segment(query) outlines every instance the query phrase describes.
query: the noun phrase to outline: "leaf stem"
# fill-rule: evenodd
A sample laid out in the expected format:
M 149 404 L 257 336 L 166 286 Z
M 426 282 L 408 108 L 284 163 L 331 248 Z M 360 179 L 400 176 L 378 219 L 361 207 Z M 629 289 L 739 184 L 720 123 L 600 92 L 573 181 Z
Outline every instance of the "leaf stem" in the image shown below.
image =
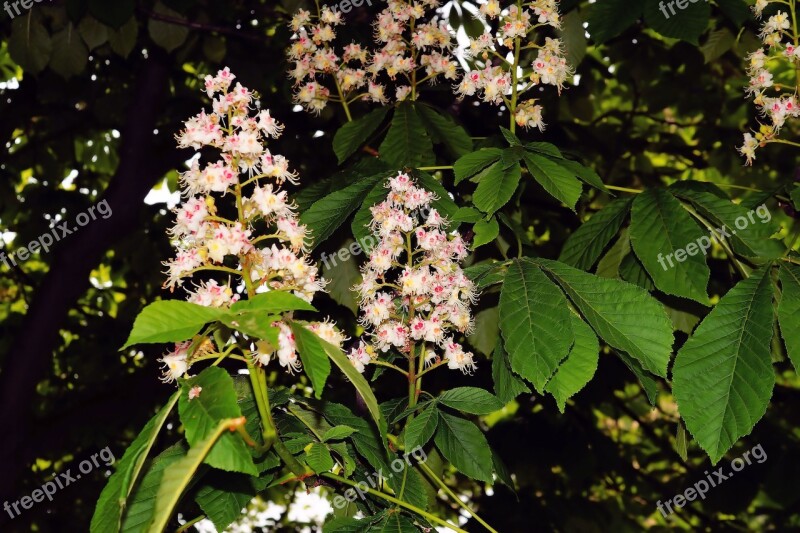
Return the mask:
M 421 468 L 425 474 L 449 496 L 453 500 L 461 507 L 465 510 L 482 525 L 489 531 L 493 533 L 499 533 L 482 519 L 451 490 L 444 481 L 440 479 L 432 469 L 423 462 L 420 462 L 416 465 Z
M 442 519 L 419 508 L 411 504 L 374 489 L 359 487 L 362 491 L 395 504 L 419 515 L 430 521 L 453 530 L 458 533 L 467 533 L 466 531 Z M 358 486 L 357 483 L 337 475 L 330 473 L 324 473 L 320 476 L 354 487 Z

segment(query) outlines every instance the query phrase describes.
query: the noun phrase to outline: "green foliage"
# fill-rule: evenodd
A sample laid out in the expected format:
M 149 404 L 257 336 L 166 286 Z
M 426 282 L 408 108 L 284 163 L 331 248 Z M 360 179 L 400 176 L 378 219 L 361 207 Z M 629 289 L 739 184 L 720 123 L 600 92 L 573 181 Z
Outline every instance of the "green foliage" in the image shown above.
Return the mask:
M 186 439 L 192 447 L 199 446 L 215 432 L 222 421 L 242 417 L 241 411 L 232 379 L 225 370 L 218 367 L 208 367 L 197 376 L 182 382 L 179 404 L 180 419 L 184 426 Z M 222 470 L 259 475 L 246 444 L 238 434 L 227 432 L 222 434 L 209 450 L 204 460 L 209 465 Z M 196 387 L 200 388 L 199 394 L 190 399 L 190 392 Z
M 677 354 L 673 371 L 673 387 L 677 403 L 688 430 L 710 457 L 713 463 L 717 463 L 739 438 L 749 433 L 755 424 L 765 413 L 775 382 L 770 353 L 770 342 L 773 334 L 772 291 L 769 268 L 763 268 L 739 283 L 725 295 L 700 324 L 690 338 Z

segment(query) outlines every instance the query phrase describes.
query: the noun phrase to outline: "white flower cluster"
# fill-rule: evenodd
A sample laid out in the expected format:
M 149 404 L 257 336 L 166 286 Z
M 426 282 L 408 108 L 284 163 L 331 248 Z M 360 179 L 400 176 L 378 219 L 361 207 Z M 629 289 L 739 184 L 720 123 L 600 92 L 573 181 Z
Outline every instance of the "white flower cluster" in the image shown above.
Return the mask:
M 800 69 L 800 47 L 794 46 L 798 36 L 789 31 L 792 27 L 790 15 L 782 11 L 778 11 L 763 23 L 760 35 L 764 46 L 749 55 L 748 60 L 747 72 L 750 78 L 746 93 L 751 97 L 761 116 L 767 119 L 767 123 L 761 125 L 758 131 L 744 133 L 744 143 L 737 149 L 746 159 L 746 164 L 750 165 L 756 157 L 756 150 L 775 139 L 788 118 L 797 118 L 800 114 L 797 97 L 798 85 L 794 72 Z M 758 0 L 752 9 L 760 18 L 770 1 L 766 0 Z M 791 72 L 790 83 L 775 83 L 774 74 L 779 72 Z
M 266 146 L 267 139 L 280 137 L 283 127 L 265 110 L 259 111 L 255 93 L 237 83 L 233 86 L 235 77 L 227 68 L 205 78 L 205 89 L 213 101 L 213 113 L 203 112 L 187 121 L 184 129 L 177 137 L 178 145 L 199 150 L 206 147 L 217 148 L 221 158 L 200 168 L 199 157 L 194 158 L 192 167 L 180 177 L 186 200 L 175 209 L 177 222 L 169 232 L 177 252 L 175 258 L 165 263 L 167 278 L 165 286 L 173 289 L 197 271 L 209 271 L 249 277 L 248 283 L 254 291 L 285 290 L 309 302 L 326 284 L 318 275 L 318 268 L 305 257 L 306 227 L 300 223 L 286 192 L 278 188 L 286 179 L 295 183 L 296 175 L 288 169 L 288 161 L 280 155 L 272 154 Z M 212 279 L 199 284 L 188 297 L 188 302 L 211 307 L 228 307 L 240 298 L 235 286 Z M 280 330 L 278 348 L 253 354 L 256 361 L 265 365 L 274 351 L 281 365 L 292 371 L 300 367 L 291 328 L 281 321 L 272 324 Z M 197 353 L 189 354 L 189 343 L 180 343 L 160 360 L 165 364 L 165 380 L 171 381 L 185 375 Z M 216 193 L 237 204 L 235 218 L 224 218 L 218 211 Z M 328 325 L 315 325 L 321 337 L 341 345 L 341 335 L 328 332 Z M 253 235 L 256 224 L 270 229 L 268 234 L 257 237 Z
M 427 365 L 441 358 L 437 353 L 437 348 L 442 352 L 449 368 L 471 373 L 475 367 L 472 353 L 464 351 L 463 347 L 453 339 L 451 332 L 469 333 L 473 325 L 470 306 L 476 299 L 475 287 L 458 265 L 469 253 L 460 235 L 446 232 L 447 221 L 430 205 L 435 198 L 433 194 L 416 186 L 412 178 L 402 172 L 387 184 L 389 191 L 387 199 L 371 208 L 373 218 L 370 227 L 379 240 L 363 270 L 363 281 L 355 287 L 360 297 L 361 323 L 371 333 L 372 347 L 362 343 L 348 355 L 360 373 L 380 353 L 394 349 L 408 357 L 424 357 Z
M 457 62 L 451 55 L 452 35 L 446 24 L 438 20 L 435 13 L 440 4 L 439 0 L 420 0 L 412 2 L 401 0 L 388 0 L 387 6 L 378 16 L 374 26 L 375 50 L 370 50 L 363 44 L 352 43 L 344 47 L 339 55 L 335 49 L 336 28 L 343 24 L 342 14 L 323 6 L 316 17 L 306 10 L 297 11 L 291 22 L 291 27 L 297 36 L 287 54 L 294 63 L 290 73 L 296 84 L 295 101 L 309 111 L 318 113 L 331 101 L 351 102 L 360 99 L 381 103 L 389 102 L 387 79 L 393 82 L 395 100 L 405 100 L 412 92 L 412 85 L 435 80 L 440 75 L 449 80 L 455 80 L 457 75 Z M 323 80 L 326 75 L 335 77 L 337 95 L 331 96 L 331 88 L 326 87 Z
M 559 39 L 546 38 L 543 46 L 527 41 L 530 34 L 544 27 L 561 28 L 561 23 L 556 0 L 535 0 L 525 4 L 526 9 L 521 9 L 514 3 L 504 10 L 498 0 L 489 0 L 480 6 L 480 12 L 490 26 L 497 20 L 495 28 L 470 41 L 468 50 L 469 56 L 484 64 L 482 68 L 466 72 L 459 84 L 453 88 L 460 98 L 477 95 L 482 101 L 498 105 L 504 103 L 509 107 L 513 107 L 509 97 L 514 92 L 512 72 L 523 66 L 515 63 L 511 53 L 501 55 L 505 48 L 513 51 L 515 47 L 537 49 L 537 56 L 529 66 L 523 69 L 528 78 L 518 80 L 517 97 L 539 85 L 551 85 L 557 87 L 559 95 L 572 71 L 566 60 L 562 43 Z M 536 99 L 517 102 L 514 119 L 519 127 L 544 129 L 541 106 L 536 103 Z M 493 59 L 499 59 L 500 63 L 493 63 Z

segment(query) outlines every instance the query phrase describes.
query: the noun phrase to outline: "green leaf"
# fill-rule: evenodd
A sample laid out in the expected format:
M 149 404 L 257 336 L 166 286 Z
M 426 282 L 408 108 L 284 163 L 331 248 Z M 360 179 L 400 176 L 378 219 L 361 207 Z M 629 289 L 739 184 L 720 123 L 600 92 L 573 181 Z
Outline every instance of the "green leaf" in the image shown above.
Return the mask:
M 322 442 L 327 442 L 331 440 L 341 440 L 351 435 L 357 431 L 357 430 L 349 426 L 343 425 L 333 427 L 325 432 L 322 438 Z
M 179 442 L 169 447 L 156 457 L 148 466 L 141 481 L 137 484 L 130 498 L 127 510 L 123 516 L 123 522 L 120 529 L 97 529 L 98 533 L 104 533 L 108 531 L 119 531 L 123 533 L 139 533 L 145 530 L 153 518 L 156 505 L 156 500 L 164 470 L 170 465 L 184 457 L 188 451 L 183 441 Z
M 388 190 L 385 186 L 385 182 L 381 181 L 374 185 L 372 189 L 366 195 L 361 206 L 354 216 L 351 225 L 351 230 L 354 237 L 362 249 L 368 254 L 378 242 L 378 238 L 372 234 L 368 226 L 372 219 L 371 207 L 385 200 L 388 195 Z
M 658 394 L 658 382 L 651 373 L 644 369 L 639 361 L 620 351 L 615 351 L 616 354 L 631 371 L 636 377 L 642 389 L 645 393 L 651 406 L 655 406 Z
M 362 117 L 347 123 L 336 132 L 333 141 L 333 149 L 338 159 L 339 164 L 341 164 L 354 153 L 373 135 L 385 118 L 389 108 L 387 107 L 378 107 Z
M 673 370 L 673 391 L 681 415 L 689 431 L 715 464 L 730 449 L 737 439 L 748 434 L 766 411 L 775 382 L 770 347 L 773 331 L 772 291 L 769 266 L 755 272 L 728 292 L 702 322 L 677 354 Z
M 360 395 L 372 417 L 375 422 L 381 438 L 381 442 L 386 443 L 387 424 L 382 415 L 376 398 L 368 383 L 361 373 L 356 370 L 352 363 L 342 351 L 336 346 L 321 339 L 319 340 L 329 358 L 334 362 L 345 375 L 355 388 Z M 361 432 L 361 429 L 345 422 L 337 422 L 335 423 L 349 425 Z
M 668 294 L 691 299 L 708 306 L 707 286 L 710 278 L 710 270 L 706 263 L 705 252 L 711 245 L 711 241 L 674 196 L 664 189 L 649 189 L 637 196 L 633 203 L 631 219 L 630 236 L 632 248 L 652 279 L 658 289 Z M 708 247 L 705 251 L 697 243 L 704 237 Z M 683 255 L 683 261 L 678 261 L 677 254 Z
M 744 22 L 750 18 L 751 14 L 750 10 L 747 4 L 744 0 L 717 0 L 716 3 L 724 14 L 737 26 L 742 26 Z
M 370 191 L 377 187 L 383 187 L 383 182 L 388 174 L 381 173 L 360 180 L 319 200 L 312 205 L 310 209 L 303 213 L 300 218 L 300 222 L 309 228 L 313 241 L 312 248 L 317 246 L 331 236 L 364 201 Z
M 88 51 L 81 41 L 77 32 L 70 23 L 69 25 L 53 36 L 53 49 L 49 64 L 50 68 L 64 78 L 68 79 L 83 72 L 86 67 L 88 60 Z
M 481 415 L 487 415 L 503 408 L 504 404 L 495 396 L 483 389 L 476 387 L 458 387 L 448 390 L 441 394 L 438 399 L 439 403 L 466 413 Z
M 181 386 L 181 394 L 179 404 L 180 419 L 184 426 L 186 439 L 192 447 L 197 446 L 213 433 L 221 420 L 238 418 L 242 416 L 232 378 L 221 368 L 212 366 L 205 369 L 195 377 L 187 379 Z M 243 473 L 258 476 L 258 471 L 254 464 L 249 450 L 241 436 L 235 433 L 226 432 L 207 454 L 206 463 L 221 470 Z M 189 392 L 195 387 L 200 387 L 200 395 L 189 400 Z
M 791 189 L 790 193 L 790 197 L 794 206 L 795 210 L 800 210 L 800 185 L 796 185 L 795 187 Z
M 502 154 L 502 150 L 498 148 L 484 148 L 479 150 L 465 155 L 458 159 L 454 164 L 455 183 L 456 185 L 465 179 L 471 178 L 494 163 L 500 160 Z
M 321 344 L 322 340 L 313 332 L 298 323 L 293 322 L 291 326 L 295 339 L 297 350 L 301 358 L 305 372 L 309 376 L 317 399 L 321 397 L 325 384 L 330 373 L 331 367 L 326 351 Z
M 595 43 L 603 43 L 620 34 L 629 27 L 643 14 L 643 2 L 630 2 L 630 0 L 602 0 L 593 4 L 589 7 L 588 26 L 588 32 Z
M 113 51 L 124 58 L 127 58 L 136 46 L 138 34 L 138 23 L 136 17 L 131 17 L 119 30 L 112 32 L 109 38 L 109 43 Z
M 483 433 L 472 422 L 441 412 L 440 419 L 434 438 L 437 447 L 445 458 L 461 473 L 474 479 L 488 483 L 492 481 L 492 461 L 490 448 Z
M 561 362 L 567 356 L 574 341 L 570 323 L 570 313 L 565 296 L 553 282 L 531 262 L 516 260 L 509 265 L 500 298 L 500 326 L 505 345 L 513 371 L 528 379 L 540 393 Z
M 385 446 L 385 425 L 385 421 L 381 422 L 384 429 L 379 432 L 375 425 L 371 424 L 365 419 L 357 416 L 345 406 L 332 402 L 325 402 L 319 405 L 310 403 L 311 406 L 320 412 L 334 425 L 346 425 L 358 430 L 350 438 L 358 453 L 363 456 L 375 471 L 389 472 L 390 470 L 387 460 L 388 455 Z
M 212 480 L 207 475 L 203 479 L 203 485 L 197 492 L 195 500 L 202 510 L 206 517 L 212 521 L 217 531 L 226 531 L 231 524 L 242 516 L 242 512 L 255 496 L 256 492 L 247 476 L 232 474 L 214 475 Z
M 330 471 L 334 466 L 334 461 L 329 451 L 325 445 L 320 443 L 312 443 L 306 452 L 305 459 L 309 467 L 317 474 Z
M 500 129 L 503 136 L 508 143 L 511 147 L 518 146 L 522 146 L 522 143 L 518 137 L 508 129 L 501 126 Z
M 478 186 L 473 195 L 473 202 L 476 207 L 488 215 L 491 215 L 504 206 L 512 197 L 516 190 L 521 178 L 521 167 L 516 161 L 506 166 L 505 162 L 501 160 L 493 165 L 482 175 Z
M 495 217 L 492 217 L 487 220 L 479 220 L 473 227 L 473 231 L 475 235 L 472 245 L 473 250 L 481 246 L 494 241 L 499 234 L 499 223 Z
M 525 382 L 512 372 L 508 357 L 504 350 L 502 342 L 498 342 L 492 358 L 492 374 L 495 394 L 504 404 L 509 402 L 521 394 L 531 392 Z
M 400 168 L 405 166 L 414 168 L 431 164 L 435 161 L 432 142 L 412 102 L 404 101 L 397 105 L 389 130 L 379 149 L 380 157 L 392 166 Z
M 575 161 L 564 159 L 558 163 L 571 172 L 581 180 L 587 184 L 607 194 L 612 195 L 612 194 L 607 188 L 598 174 L 591 168 Z
M 404 466 L 400 472 L 392 472 L 389 476 L 388 482 L 398 498 L 409 503 L 414 506 L 423 510 L 427 510 L 428 506 L 428 495 L 426 491 L 427 482 L 414 467 L 414 462 L 409 463 L 398 456 Z M 419 462 L 424 462 L 428 456 L 424 455 Z M 409 455 L 411 451 L 406 451 L 405 454 Z
M 435 404 L 433 404 L 424 409 L 419 415 L 409 422 L 405 430 L 404 439 L 405 449 L 409 451 L 425 446 L 433 435 L 438 425 L 439 419 L 439 412 Z
M 146 343 L 180 342 L 188 339 L 197 334 L 205 324 L 216 321 L 228 313 L 222 309 L 212 308 L 178 300 L 164 300 L 154 302 L 145 307 L 136 318 L 131 332 L 122 350 L 135 344 Z
M 583 270 L 590 270 L 608 244 L 618 232 L 629 212 L 633 200 L 620 198 L 609 203 L 606 207 L 599 211 L 577 229 L 567 240 L 559 257 L 560 261 Z
M 495 306 L 478 312 L 475 316 L 473 332 L 468 336 L 468 341 L 476 350 L 485 355 L 489 356 L 492 352 L 497 344 L 498 339 L 500 335 L 499 326 L 499 308 Z
M 180 393 L 176 392 L 170 398 L 164 407 L 152 418 L 148 422 L 126 450 L 122 458 L 117 462 L 115 471 L 108 480 L 97 502 L 90 528 L 91 533 L 102 533 L 108 531 L 117 531 L 120 527 L 124 511 L 128 505 L 128 501 L 141 472 L 148 455 L 160 431 L 178 399 Z
M 287 291 L 275 290 L 257 294 L 250 298 L 236 302 L 231 306 L 230 311 L 235 314 L 252 313 L 278 314 L 289 311 L 301 310 L 308 311 L 316 311 L 316 308 L 306 301 Z
M 109 35 L 108 27 L 100 22 L 92 16 L 85 16 L 80 22 L 78 26 L 78 30 L 85 43 L 90 51 L 100 46 L 108 41 Z
M 535 263 L 540 265 L 558 282 L 598 335 L 611 346 L 628 353 L 641 362 L 644 368 L 665 378 L 672 348 L 673 338 L 671 323 L 662 305 L 645 291 L 637 286 L 621 281 L 596 277 L 558 262 L 536 258 Z
M 419 186 L 435 194 L 438 198 L 430 204 L 444 217 L 452 221 L 459 208 L 452 199 L 449 193 L 440 182 L 431 175 L 425 172 L 419 171 L 415 171 L 414 176 Z
M 41 72 L 48 65 L 53 48 L 53 44 L 49 33 L 42 23 L 40 17 L 31 12 L 24 17 L 20 16 L 13 20 L 11 26 L 11 34 L 8 41 L 8 51 L 12 59 L 25 71 L 34 74 Z
M 164 21 L 154 18 L 150 18 L 148 22 L 148 28 L 149 34 L 154 43 L 169 52 L 171 52 L 181 46 L 186 40 L 189 34 L 189 30 L 186 26 Z M 167 7 L 162 2 L 157 2 L 153 10 L 155 14 L 171 19 L 185 21 L 185 17 L 179 13 Z
M 797 372 L 800 372 L 800 267 L 783 263 L 780 268 L 779 279 L 781 284 L 782 294 L 778 310 L 780 329 L 786 348 L 787 353 Z
M 696 186 L 696 182 L 678 182 L 669 188 L 675 195 L 692 203 L 699 213 L 715 225 L 718 229 L 724 226 L 730 234 L 729 240 L 735 253 L 752 258 L 758 258 L 775 259 L 781 257 L 785 251 L 785 247 L 782 242 L 769 239 L 779 229 L 772 219 L 771 213 L 766 208 L 751 210 L 736 204 L 726 198 L 722 198 L 709 191 L 700 189 Z
M 706 42 L 699 48 L 704 56 L 706 64 L 711 63 L 726 53 L 733 45 L 736 41 L 736 38 L 730 30 L 724 27 L 710 33 Z
M 683 9 L 677 5 L 659 0 L 644 0 L 644 17 L 647 25 L 665 37 L 677 38 L 697 45 L 699 36 L 705 32 L 709 22 L 711 9 L 709 3 L 704 1 L 697 1 L 693 3 L 688 3 Z
M 574 175 L 574 173 L 560 164 L 544 156 L 526 151 L 524 155 L 525 164 L 534 179 L 551 195 L 566 205 L 573 211 L 582 192 L 582 184 Z
M 360 281 L 361 275 L 355 257 L 364 252 L 354 240 L 347 239 L 337 254 L 329 255 L 323 255 L 321 274 L 324 279 L 329 280 L 326 290 L 332 299 L 339 304 L 351 310 L 355 316 L 358 312 L 358 306 L 357 295 L 350 289 Z M 339 254 L 342 250 L 346 251 L 344 261 Z
M 619 237 L 615 243 L 601 259 L 598 263 L 595 273 L 597 276 L 607 278 L 621 278 L 620 270 L 622 262 L 631 255 L 630 239 L 628 228 L 624 228 L 620 233 Z
M 561 30 L 558 32 L 564 44 L 567 62 L 572 68 L 576 68 L 582 61 L 586 54 L 587 46 L 586 31 L 583 25 L 584 22 L 578 10 L 573 10 L 563 16 Z
M 599 357 L 599 342 L 591 327 L 575 314 L 570 314 L 572 328 L 575 338 L 575 342 L 567 358 L 558 368 L 556 372 L 547 384 L 544 390 L 553 395 L 561 412 L 565 410 L 566 400 L 581 390 L 593 377 L 597 368 Z
M 228 315 L 222 318 L 220 321 L 229 327 L 238 331 L 254 339 L 261 339 L 266 340 L 273 346 L 278 346 L 280 329 L 272 325 L 281 318 L 277 315 L 270 315 L 259 312 L 250 312 L 237 315 Z
M 377 523 L 369 527 L 364 533 L 418 533 L 419 530 L 415 527 L 414 523 L 405 516 L 397 512 L 392 513 L 388 513 Z
M 678 454 L 685 463 L 688 459 L 688 444 L 687 440 L 686 431 L 682 423 L 679 421 L 676 436 L 675 449 Z
M 472 140 L 463 127 L 457 124 L 451 116 L 423 103 L 418 103 L 415 108 L 426 129 L 435 144 L 443 144 L 453 157 L 458 158 L 467 154 L 472 150 Z
M 160 533 L 164 531 L 181 497 L 197 470 L 212 450 L 220 437 L 229 434 L 229 427 L 232 420 L 223 420 L 209 432 L 207 436 L 192 446 L 186 456 L 182 457 L 165 468 L 156 498 L 154 518 L 148 530 L 149 533 Z

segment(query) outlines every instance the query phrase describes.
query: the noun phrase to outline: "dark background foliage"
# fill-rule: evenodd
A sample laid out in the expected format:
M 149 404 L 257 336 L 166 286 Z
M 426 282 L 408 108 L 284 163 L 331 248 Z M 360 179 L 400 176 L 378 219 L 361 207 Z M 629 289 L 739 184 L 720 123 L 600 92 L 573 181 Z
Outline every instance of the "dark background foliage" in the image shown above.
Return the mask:
M 166 232 L 172 217 L 163 203 L 147 204 L 143 199 L 157 185 L 176 190 L 176 171 L 190 155 L 175 149 L 174 135 L 182 122 L 207 103 L 198 77 L 228 65 L 244 85 L 260 91 L 263 103 L 287 128 L 270 149 L 287 157 L 302 176 L 301 189 L 323 180 L 338 170 L 330 140 L 345 118 L 333 107 L 316 117 L 293 110 L 283 51 L 290 39 L 286 23 L 297 1 L 128 0 L 112 2 L 72 0 L 43 2 L 12 20 L 0 12 L 0 144 L 0 230 L 16 233 L 13 249 L 47 231 L 54 218 L 70 221 L 97 201 L 107 200 L 113 212 L 16 267 L 0 266 L 0 501 L 14 501 L 108 445 L 118 459 L 136 432 L 174 389 L 158 381 L 158 346 L 131 353 L 118 352 L 137 313 L 147 301 L 173 296 L 162 289 L 161 262 L 171 255 Z M 664 393 L 652 411 L 632 374 L 616 357 L 602 355 L 597 376 L 560 415 L 552 399 L 529 394 L 487 419 L 489 439 L 515 475 L 520 489 L 516 495 L 500 485 L 473 500 L 482 517 L 501 531 L 618 531 L 673 527 L 725 531 L 789 529 L 800 525 L 798 383 L 787 362 L 778 362 L 779 383 L 766 418 L 729 455 L 730 459 L 760 442 L 769 457 L 763 465 L 753 465 L 665 523 L 654 506 L 697 482 L 712 465 L 699 448 L 689 443 L 687 461 L 675 450 L 679 422 L 671 397 Z M 760 154 L 757 167 L 745 168 L 735 149 L 745 125 L 756 122 L 744 95 L 743 56 L 757 45 L 756 28 L 741 0 L 693 4 L 683 23 L 667 25 L 653 14 L 653 1 L 600 0 L 594 5 L 574 0 L 560 3 L 578 25 L 569 38 L 580 81 L 561 95 L 543 94 L 548 131 L 521 134 L 527 140 L 546 140 L 584 159 L 608 184 L 631 188 L 654 187 L 687 177 L 767 190 L 794 177 L 796 162 L 792 152 L 772 147 Z M 591 197 L 575 215 L 530 185 L 505 213 L 528 231 L 527 254 L 556 258 L 567 236 L 590 214 L 607 202 L 606 196 Z M 2 531 L 85 531 L 104 480 L 101 468 L 11 522 L 0 512 Z M 446 84 L 430 92 L 427 99 L 452 113 L 474 137 L 494 135 L 506 121 L 493 107 L 454 102 Z M 431 380 L 431 391 L 472 384 L 492 389 L 490 360 L 481 356 L 476 377 L 444 372 Z M 725 261 L 712 258 L 711 295 L 722 294 L 733 282 Z M 349 14 L 353 36 L 365 36 L 381 2 Z M 490 311 L 481 315 L 475 344 L 492 346 L 498 329 Z M 329 297 L 319 306 L 344 323 L 352 322 L 352 312 Z M 343 403 L 354 404 L 352 388 L 336 386 L 336 375 L 328 392 Z M 341 231 L 315 253 L 337 250 L 347 238 Z M 498 247 L 516 246 L 516 236 L 504 227 Z M 481 299 L 480 310 L 496 307 L 497 294 L 488 293 Z M 705 310 L 674 318 L 692 326 Z M 593 37 L 587 43 L 579 27 L 586 19 Z M 498 252 L 490 246 L 478 250 L 477 258 Z M 274 378 L 289 384 L 292 378 L 281 374 Z

